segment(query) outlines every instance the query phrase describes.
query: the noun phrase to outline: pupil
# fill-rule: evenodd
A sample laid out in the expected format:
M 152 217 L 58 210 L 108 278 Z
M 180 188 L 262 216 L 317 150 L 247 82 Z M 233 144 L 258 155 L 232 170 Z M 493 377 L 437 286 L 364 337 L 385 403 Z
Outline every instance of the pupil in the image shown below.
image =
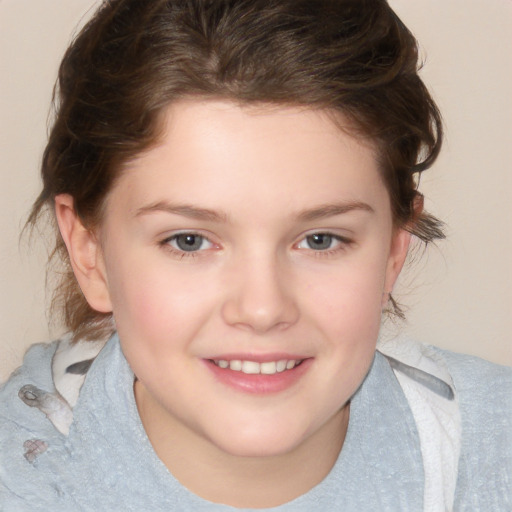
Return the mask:
M 176 239 L 176 243 L 179 248 L 184 251 L 188 252 L 197 250 L 201 247 L 202 241 L 202 237 L 197 235 L 191 234 L 185 234 L 179 235 Z
M 331 246 L 332 240 L 332 236 L 327 234 L 316 234 L 308 236 L 308 243 L 310 247 L 316 249 L 316 250 L 321 249 L 327 249 Z

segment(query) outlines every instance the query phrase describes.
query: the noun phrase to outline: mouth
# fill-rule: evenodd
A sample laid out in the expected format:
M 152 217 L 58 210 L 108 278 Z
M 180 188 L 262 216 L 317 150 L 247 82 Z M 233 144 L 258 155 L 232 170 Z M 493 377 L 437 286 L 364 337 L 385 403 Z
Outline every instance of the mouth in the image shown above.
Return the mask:
M 236 359 L 232 360 L 218 359 L 210 360 L 213 364 L 222 369 L 228 369 L 236 372 L 240 372 L 249 375 L 273 375 L 291 370 L 303 363 L 304 359 L 282 359 L 274 361 L 260 362 L 248 360 L 242 360 Z
M 250 358 L 244 359 L 240 357 L 224 358 L 205 359 L 208 367 L 218 381 L 240 392 L 263 395 L 277 393 L 293 387 L 307 373 L 313 362 L 313 358 L 286 358 L 278 356 L 273 360 L 256 361 Z

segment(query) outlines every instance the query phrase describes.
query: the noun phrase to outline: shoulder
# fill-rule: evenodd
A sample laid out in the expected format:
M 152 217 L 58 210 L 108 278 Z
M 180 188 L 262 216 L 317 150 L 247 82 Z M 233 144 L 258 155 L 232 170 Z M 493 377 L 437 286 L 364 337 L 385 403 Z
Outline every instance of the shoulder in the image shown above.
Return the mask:
M 7 454 L 22 448 L 17 441 L 26 438 L 42 433 L 46 434 L 55 431 L 54 426 L 47 419 L 44 413 L 36 407 L 27 406 L 27 399 L 32 397 L 31 390 L 44 390 L 48 392 L 54 391 L 51 367 L 53 356 L 57 348 L 58 342 L 36 344 L 30 347 L 25 356 L 22 366 L 13 372 L 8 380 L 0 386 L 0 451 L 7 456 L 2 457 L 1 464 L 8 458 Z
M 461 453 L 459 463 L 459 476 L 457 488 L 458 510 L 512 510 L 512 486 L 510 480 L 512 473 L 512 367 L 495 364 L 477 357 L 463 355 L 439 349 L 435 349 L 447 363 L 455 387 L 459 405 L 461 420 Z
M 77 510 L 73 503 L 75 489 L 80 487 L 83 471 L 80 459 L 76 454 L 81 447 L 79 442 L 71 442 L 70 433 L 78 395 L 94 359 L 105 345 L 105 341 L 71 343 L 71 336 L 66 336 L 52 343 L 33 345 L 26 353 L 23 363 L 0 388 L 0 507 L 1 511 L 42 510 Z M 91 429 L 92 437 L 95 429 Z
M 15 422 L 18 428 L 23 428 L 24 424 L 29 428 L 33 428 L 34 424 L 33 420 L 39 418 L 39 415 L 27 414 L 27 412 L 35 412 L 26 406 L 20 397 L 20 389 L 27 385 L 31 385 L 41 389 L 53 390 L 53 381 L 51 371 L 52 360 L 58 345 L 57 341 L 50 343 L 43 343 L 32 345 L 25 355 L 22 366 L 15 370 L 6 382 L 0 385 L 0 417 L 2 420 L 0 433 L 6 423 Z
M 448 351 L 435 346 L 422 344 L 408 339 L 400 337 L 380 342 L 378 348 L 386 356 L 436 377 L 451 386 L 463 406 L 468 406 L 471 412 L 477 414 L 482 411 L 482 407 L 487 408 L 499 414 L 512 400 L 512 367 L 495 364 L 477 357 Z
M 503 455 L 507 455 L 512 464 L 512 367 L 495 364 L 477 357 L 459 354 L 432 347 L 443 359 L 446 363 L 454 384 L 458 401 L 461 416 L 463 440 L 474 446 L 488 447 L 495 446 Z
M 398 369 L 397 378 L 402 373 L 416 382 L 414 389 L 430 388 L 434 393 L 422 394 L 423 398 L 420 402 L 421 410 L 425 409 L 425 397 L 432 399 L 426 401 L 435 407 L 429 409 L 436 420 L 433 424 L 447 422 L 456 426 L 457 435 L 456 444 L 456 458 L 457 478 L 455 500 L 455 510 L 512 510 L 512 483 L 510 477 L 512 473 L 512 368 L 492 363 L 474 356 L 459 354 L 428 345 L 419 344 L 406 338 L 397 338 L 381 342 L 378 349 L 387 356 L 392 367 Z M 450 429 L 441 428 L 440 432 L 450 433 Z M 449 400 L 437 399 L 436 395 L 443 396 Z M 452 391 L 448 394 L 444 393 L 447 387 Z M 423 432 L 430 434 L 431 422 L 429 428 Z M 412 407 L 416 404 L 409 402 Z
M 64 437 L 47 418 L 46 414 L 36 406 L 28 406 L 26 401 L 36 397 L 37 392 L 43 390 L 49 393 L 54 392 L 51 370 L 53 356 L 57 348 L 57 342 L 33 345 L 26 354 L 22 366 L 13 372 L 9 379 L 0 386 L 0 502 L 2 510 L 25 510 L 24 506 L 30 506 L 32 510 L 40 510 L 36 505 L 44 503 L 42 499 L 28 504 L 24 499 L 34 495 L 33 490 L 42 486 L 42 476 L 38 468 L 37 460 L 38 455 L 45 452 L 50 444 L 54 450 L 64 444 Z
M 472 442 L 480 444 L 488 440 L 495 444 L 506 440 L 509 446 L 502 446 L 508 453 L 512 455 L 512 367 L 495 364 L 477 357 L 459 354 L 439 349 L 435 349 L 443 358 L 446 362 L 453 380 L 460 407 L 461 417 L 464 431 L 473 436 Z
M 512 421 L 512 367 L 496 364 L 474 356 L 460 354 L 437 348 L 430 347 L 441 356 L 446 363 L 453 380 L 463 413 L 475 417 L 492 417 L 503 416 L 503 420 L 508 422 Z

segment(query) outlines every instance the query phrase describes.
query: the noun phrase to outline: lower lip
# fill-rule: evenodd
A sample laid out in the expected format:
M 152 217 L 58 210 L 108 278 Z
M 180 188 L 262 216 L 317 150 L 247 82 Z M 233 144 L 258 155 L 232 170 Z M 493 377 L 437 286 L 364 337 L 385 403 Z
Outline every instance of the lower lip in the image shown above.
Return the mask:
M 255 394 L 269 394 L 282 392 L 292 387 L 308 370 L 312 363 L 313 359 L 309 358 L 304 360 L 301 364 L 292 369 L 270 375 L 258 374 L 246 374 L 240 371 L 236 371 L 228 369 L 223 369 L 216 365 L 210 360 L 204 360 L 207 366 L 217 379 L 221 383 L 241 392 Z

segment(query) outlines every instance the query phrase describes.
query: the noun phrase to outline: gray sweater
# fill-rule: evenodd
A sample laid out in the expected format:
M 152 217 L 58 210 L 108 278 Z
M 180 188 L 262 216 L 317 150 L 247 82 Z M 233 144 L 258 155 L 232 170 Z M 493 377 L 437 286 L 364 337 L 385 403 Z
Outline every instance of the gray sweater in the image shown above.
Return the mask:
M 28 351 L 23 364 L 0 389 L 0 511 L 5 512 L 44 511 L 228 511 L 234 508 L 205 501 L 184 488 L 169 472 L 153 451 L 139 418 L 133 394 L 133 374 L 114 336 L 96 358 L 90 369 L 73 412 L 73 419 L 68 435 L 60 433 L 40 410 L 27 406 L 18 396 L 19 390 L 28 384 L 52 393 L 51 361 L 57 344 L 35 345 Z M 387 359 L 377 352 L 368 375 L 352 399 L 349 426 L 344 445 L 336 463 L 327 477 L 313 489 L 289 503 L 269 510 L 286 512 L 387 510 L 392 511 L 422 511 L 424 482 L 422 458 L 417 428 L 407 400 Z M 460 405 L 462 429 L 461 447 L 454 511 L 512 511 L 512 369 L 492 364 L 479 359 L 438 350 L 450 369 Z

